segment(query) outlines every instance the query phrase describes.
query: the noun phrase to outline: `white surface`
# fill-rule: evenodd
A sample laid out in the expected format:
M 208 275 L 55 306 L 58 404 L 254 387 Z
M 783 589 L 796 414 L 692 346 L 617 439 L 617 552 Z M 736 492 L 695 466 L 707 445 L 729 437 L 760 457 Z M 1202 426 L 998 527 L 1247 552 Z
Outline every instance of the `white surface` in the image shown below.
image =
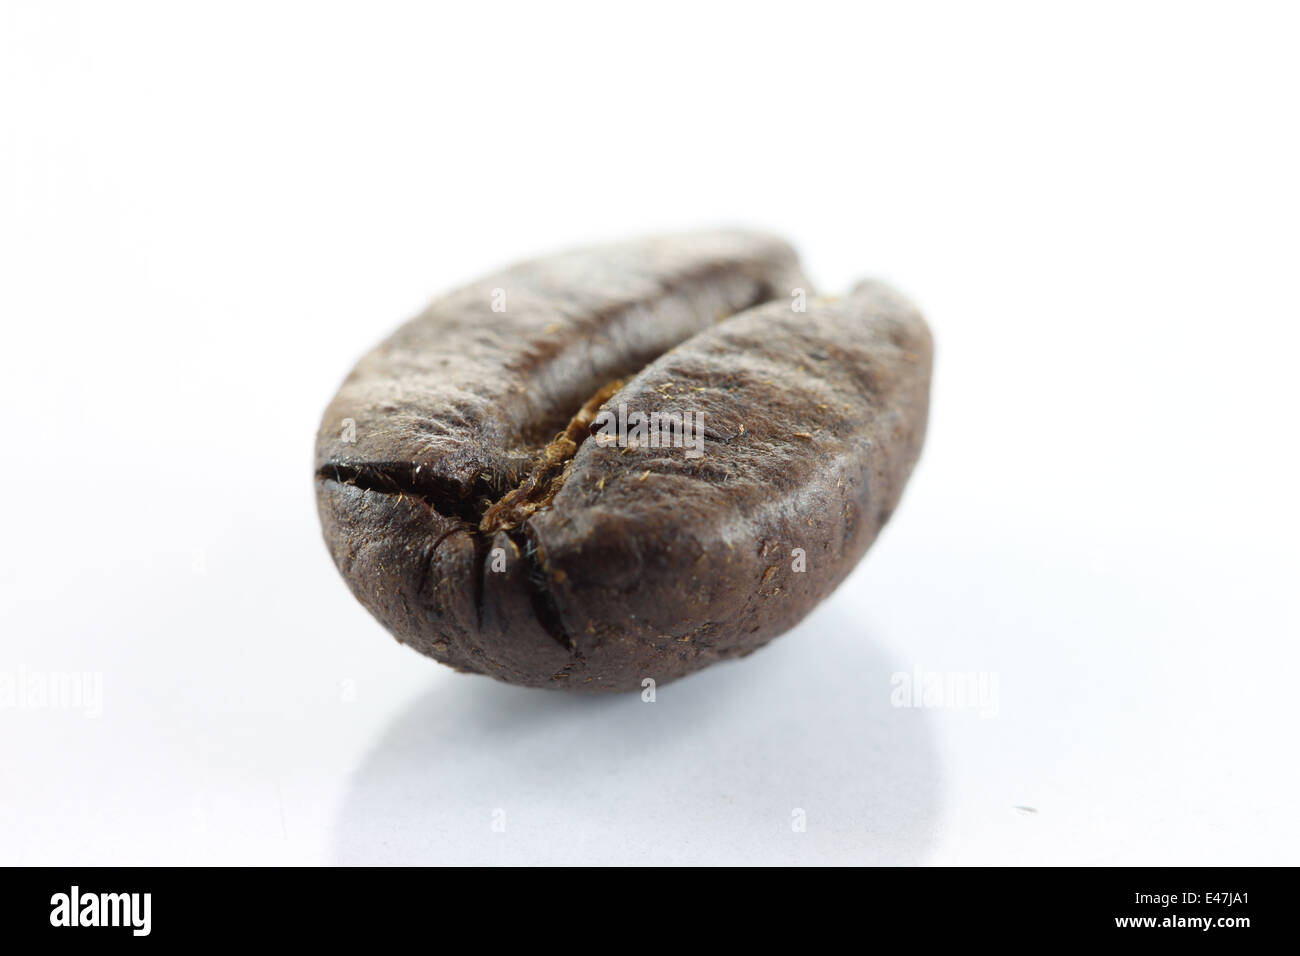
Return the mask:
M 4 424 L 1 675 L 89 672 L 102 679 L 102 710 L 0 708 L 0 863 L 579 862 L 1298 863 L 1294 676 L 1297 671 L 1296 373 L 1300 199 L 1293 12 L 1260 5 L 789 6 L 452 7 L 4 3 L 0 45 L 0 378 Z M 394 644 L 347 593 L 320 543 L 309 474 L 316 419 L 355 357 L 437 293 L 516 258 L 587 241 L 736 222 L 787 234 L 827 290 L 872 273 L 899 284 L 928 312 L 939 346 L 930 442 L 901 508 L 865 564 L 805 625 L 753 657 L 660 689 L 656 702 L 571 699 L 456 675 Z M 998 713 L 891 707 L 891 674 L 916 670 L 997 674 Z

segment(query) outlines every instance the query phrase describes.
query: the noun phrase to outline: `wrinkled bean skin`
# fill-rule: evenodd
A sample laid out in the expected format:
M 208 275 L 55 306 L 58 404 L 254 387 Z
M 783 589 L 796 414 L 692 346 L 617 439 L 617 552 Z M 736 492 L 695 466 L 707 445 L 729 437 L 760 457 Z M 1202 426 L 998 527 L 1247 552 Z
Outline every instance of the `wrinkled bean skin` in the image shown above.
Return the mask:
M 326 543 L 355 597 L 402 642 L 454 667 L 522 685 L 595 692 L 640 689 L 645 678 L 664 683 L 721 659 L 743 656 L 793 626 L 837 586 L 870 545 L 896 505 L 925 438 L 932 345 L 926 323 L 906 300 L 880 283 L 862 283 L 845 297 L 816 298 L 790 247 L 769 235 L 729 232 L 667 237 L 586 249 L 521 264 L 442 297 L 363 358 L 327 409 L 317 439 L 316 490 Z M 703 415 L 702 456 L 691 457 L 680 447 L 629 447 L 593 437 L 593 418 L 619 409 Z M 806 294 L 806 312 L 793 307 Z

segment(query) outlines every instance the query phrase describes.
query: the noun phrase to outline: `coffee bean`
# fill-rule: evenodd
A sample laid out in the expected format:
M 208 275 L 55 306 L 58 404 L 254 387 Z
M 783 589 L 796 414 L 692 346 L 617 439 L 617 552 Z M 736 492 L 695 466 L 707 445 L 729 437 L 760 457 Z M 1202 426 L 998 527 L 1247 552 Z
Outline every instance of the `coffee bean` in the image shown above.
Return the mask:
M 932 341 L 923 319 L 905 299 L 882 284 L 865 281 L 843 297 L 815 297 L 789 246 L 764 234 L 730 232 L 669 237 L 592 248 L 523 263 L 443 297 L 360 360 L 325 413 L 317 441 L 317 496 L 326 542 L 352 592 L 400 641 L 452 666 L 518 684 L 586 691 L 638 690 L 647 677 L 660 684 L 722 659 L 745 655 L 796 624 L 846 576 L 890 517 L 922 446 L 927 416 Z

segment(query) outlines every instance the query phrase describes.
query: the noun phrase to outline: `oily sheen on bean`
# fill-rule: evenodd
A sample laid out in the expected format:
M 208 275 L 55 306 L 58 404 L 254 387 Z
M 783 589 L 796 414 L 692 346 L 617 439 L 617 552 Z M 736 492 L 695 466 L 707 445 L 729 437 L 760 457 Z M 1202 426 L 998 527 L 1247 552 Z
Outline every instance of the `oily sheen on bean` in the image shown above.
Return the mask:
M 914 306 L 882 283 L 863 282 L 841 297 L 816 297 L 788 244 L 760 233 L 723 232 L 672 236 L 598 246 L 522 263 L 443 296 L 362 358 L 325 411 L 317 439 L 316 492 L 326 543 L 352 593 L 398 640 L 453 667 L 519 684 L 593 693 L 639 689 L 647 678 L 661 684 L 723 659 L 743 656 L 792 627 L 845 578 L 895 509 L 925 436 L 932 348 L 929 331 Z

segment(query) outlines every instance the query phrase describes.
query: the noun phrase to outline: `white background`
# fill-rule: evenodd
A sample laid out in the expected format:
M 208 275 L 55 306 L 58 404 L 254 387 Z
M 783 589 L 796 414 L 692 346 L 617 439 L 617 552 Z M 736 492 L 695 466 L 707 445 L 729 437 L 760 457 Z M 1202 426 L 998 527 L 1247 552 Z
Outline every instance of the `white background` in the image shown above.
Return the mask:
M 723 862 L 1297 864 L 1297 385 L 1300 237 L 1297 22 L 1287 7 L 1252 4 L 903 5 L 521 4 L 4 4 L 0 25 L 1 612 L 0 676 L 90 673 L 102 680 L 102 714 L 9 701 L 0 710 L 0 863 Z M 758 226 L 789 237 L 824 290 L 873 274 L 897 284 L 928 313 L 938 346 L 930 440 L 903 504 L 866 562 L 803 626 L 752 657 L 659 689 L 658 698 L 573 699 L 456 674 L 395 644 L 349 595 L 321 543 L 310 478 L 316 421 L 353 360 L 436 294 L 519 258 L 587 242 L 718 225 Z M 891 675 L 915 669 L 997 675 L 997 712 L 891 707 Z

